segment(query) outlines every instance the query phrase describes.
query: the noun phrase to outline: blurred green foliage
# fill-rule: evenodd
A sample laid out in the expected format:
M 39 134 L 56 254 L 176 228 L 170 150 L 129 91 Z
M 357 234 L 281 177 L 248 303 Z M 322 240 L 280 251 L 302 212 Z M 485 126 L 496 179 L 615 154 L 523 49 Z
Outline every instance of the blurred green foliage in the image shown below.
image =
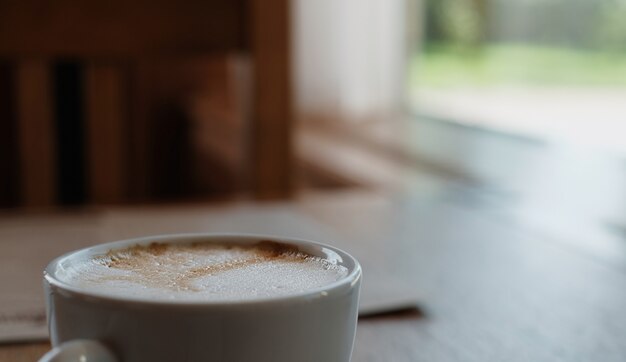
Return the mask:
M 431 44 L 421 55 L 413 58 L 410 65 L 410 81 L 421 86 L 442 87 L 460 85 L 487 85 L 510 84 L 547 85 L 549 84 L 594 86 L 603 85 L 626 86 L 626 53 L 595 52 L 567 48 L 547 47 L 521 44 L 484 45 L 480 51 L 443 44 Z
M 465 47 L 479 47 L 486 43 L 506 43 L 510 42 L 549 45 L 612 51 L 626 51 L 626 0 L 425 0 L 426 24 L 426 42 L 447 43 Z
M 486 0 L 425 0 L 426 14 L 426 38 L 427 42 L 448 42 L 460 47 L 477 47 L 481 45 L 485 39 L 486 33 L 487 16 L 486 11 L 488 5 Z
M 430 86 L 448 86 L 458 84 L 509 84 L 513 83 L 575 85 L 626 85 L 626 0 L 425 0 L 425 37 L 422 54 L 414 58 L 411 64 L 411 81 Z
M 602 49 L 617 52 L 626 52 L 626 0 L 613 0 L 609 1 L 603 1 L 601 16 L 593 33 L 594 37 L 593 41 Z

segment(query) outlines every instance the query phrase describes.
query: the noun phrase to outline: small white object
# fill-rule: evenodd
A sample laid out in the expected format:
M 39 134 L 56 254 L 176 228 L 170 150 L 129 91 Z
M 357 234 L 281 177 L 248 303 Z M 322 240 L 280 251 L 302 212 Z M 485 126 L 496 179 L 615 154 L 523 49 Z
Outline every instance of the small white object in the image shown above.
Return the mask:
M 43 356 L 38 362 L 118 362 L 118 360 L 109 349 L 99 342 L 91 340 L 74 340 L 62 344 L 54 348 Z

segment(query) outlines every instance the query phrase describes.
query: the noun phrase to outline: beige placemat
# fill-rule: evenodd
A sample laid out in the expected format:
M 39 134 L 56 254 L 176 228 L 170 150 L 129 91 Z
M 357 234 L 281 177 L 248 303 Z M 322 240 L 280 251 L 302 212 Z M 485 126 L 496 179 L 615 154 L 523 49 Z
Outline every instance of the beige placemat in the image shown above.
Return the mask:
M 385 270 L 385 264 L 378 261 L 375 248 L 360 241 L 338 236 L 329 226 L 324 225 L 286 204 L 276 204 L 263 206 L 241 205 L 218 208 L 197 207 L 175 208 L 121 208 L 84 215 L 14 217 L 0 220 L 0 284 L 3 292 L 0 296 L 0 342 L 36 340 L 46 339 L 47 335 L 41 279 L 42 270 L 51 259 L 69 251 L 103 242 L 156 234 L 190 232 L 232 232 L 255 233 L 308 239 L 333 244 L 355 255 L 362 264 L 364 272 L 360 309 L 360 315 L 368 315 L 416 306 L 417 294 L 398 277 L 390 274 Z

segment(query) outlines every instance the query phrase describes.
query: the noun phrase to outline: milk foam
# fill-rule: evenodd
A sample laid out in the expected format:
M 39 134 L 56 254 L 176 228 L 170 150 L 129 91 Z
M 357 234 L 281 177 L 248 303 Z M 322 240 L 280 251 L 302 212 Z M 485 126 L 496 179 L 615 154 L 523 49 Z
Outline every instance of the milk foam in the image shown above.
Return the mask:
M 263 299 L 300 293 L 330 284 L 348 275 L 348 268 L 328 260 L 307 254 L 287 245 L 270 242 L 263 242 L 252 245 L 236 245 L 204 242 L 188 244 L 166 244 L 156 243 L 111 251 L 104 255 L 95 256 L 90 259 L 70 263 L 57 272 L 57 277 L 64 282 L 85 289 L 118 296 L 131 296 L 153 299 L 229 301 Z

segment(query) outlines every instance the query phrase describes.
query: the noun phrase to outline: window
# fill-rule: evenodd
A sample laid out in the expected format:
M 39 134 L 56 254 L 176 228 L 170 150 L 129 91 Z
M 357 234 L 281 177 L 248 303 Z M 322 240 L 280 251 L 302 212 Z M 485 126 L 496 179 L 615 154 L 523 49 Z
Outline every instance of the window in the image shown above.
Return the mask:
M 417 50 L 411 57 L 409 68 L 410 102 L 414 111 L 425 116 L 535 137 L 548 138 L 606 146 L 626 154 L 626 72 L 626 0 L 423 0 L 419 11 L 420 15 L 413 26 L 421 28 L 422 35 Z

